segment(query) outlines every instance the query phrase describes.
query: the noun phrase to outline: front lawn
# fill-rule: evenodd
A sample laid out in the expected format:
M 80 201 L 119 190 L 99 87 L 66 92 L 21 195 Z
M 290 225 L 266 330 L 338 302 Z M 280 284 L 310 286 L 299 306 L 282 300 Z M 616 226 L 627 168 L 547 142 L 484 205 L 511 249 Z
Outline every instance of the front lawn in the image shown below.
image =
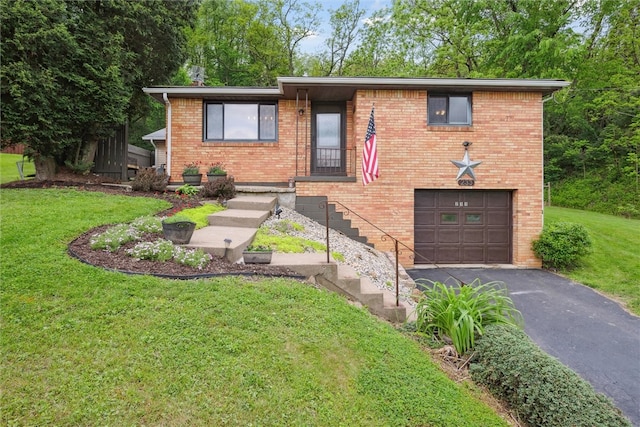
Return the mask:
M 555 207 L 545 207 L 545 222 L 549 224 L 557 222 L 571 222 L 581 224 L 586 227 L 593 242 L 592 253 L 586 256 L 579 267 L 571 271 L 563 273 L 575 281 L 582 283 L 620 300 L 636 315 L 640 315 L 640 220 L 628 219 L 620 217 L 587 211 Z
M 67 256 L 66 244 L 85 231 L 100 224 L 124 222 L 168 208 L 166 201 L 71 190 L 0 190 L 2 220 L 0 226 L 2 330 L 0 385 L 0 418 L 3 425 L 354 425 L 498 426 L 507 424 L 474 396 L 473 387 L 449 381 L 417 344 L 363 310 L 348 304 L 343 297 L 289 279 L 225 278 L 210 280 L 175 281 L 143 276 L 128 276 L 91 267 Z

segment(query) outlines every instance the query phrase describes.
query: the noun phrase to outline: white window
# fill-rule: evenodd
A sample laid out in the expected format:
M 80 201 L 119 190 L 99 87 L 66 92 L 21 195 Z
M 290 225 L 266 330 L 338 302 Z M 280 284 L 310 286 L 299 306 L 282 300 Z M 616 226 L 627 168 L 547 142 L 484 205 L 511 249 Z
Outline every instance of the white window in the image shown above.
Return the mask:
M 204 140 L 209 141 L 275 141 L 277 137 L 277 109 L 275 103 L 226 103 L 206 102 L 205 107 Z
M 467 94 L 436 94 L 428 96 L 428 125 L 472 125 L 471 114 L 471 96 Z

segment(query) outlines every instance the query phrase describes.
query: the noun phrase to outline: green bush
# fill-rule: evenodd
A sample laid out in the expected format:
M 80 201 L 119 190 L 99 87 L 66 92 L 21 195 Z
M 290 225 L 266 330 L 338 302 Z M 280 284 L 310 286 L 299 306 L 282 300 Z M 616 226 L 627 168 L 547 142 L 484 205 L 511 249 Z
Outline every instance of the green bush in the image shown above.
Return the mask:
M 417 317 L 416 326 L 418 332 L 442 339 L 445 335 L 451 340 L 458 354 L 463 354 L 474 347 L 475 337 L 483 334 L 484 328 L 488 325 L 498 323 L 507 323 L 515 325 L 522 325 L 522 318 L 520 313 L 515 307 L 507 292 L 506 286 L 499 282 L 489 282 L 482 285 L 477 278 L 471 285 L 462 285 L 458 282 L 453 286 L 448 286 L 442 283 L 421 280 L 425 286 L 424 296 L 416 306 L 416 313 Z
M 564 222 L 559 222 L 549 226 L 545 226 L 539 238 L 532 243 L 532 248 L 537 257 L 541 259 L 544 267 L 562 269 L 573 267 L 585 255 L 589 253 L 592 244 L 588 232 L 585 227 L 579 224 Z
M 139 170 L 131 184 L 132 190 L 135 191 L 146 191 L 144 192 L 155 191 L 162 192 L 166 189 L 168 181 L 167 175 L 163 173 L 161 174 L 152 168 L 144 168 Z
M 212 182 L 208 182 L 204 184 L 202 190 L 201 195 L 206 198 L 211 198 L 219 200 L 228 200 L 234 198 L 236 194 L 236 190 L 234 182 L 232 178 L 226 178 L 222 179 L 218 179 Z
M 491 325 L 486 328 L 484 334 L 476 342 L 475 355 L 470 366 L 471 377 L 477 383 L 486 386 L 494 396 L 504 401 L 530 426 L 560 427 L 631 426 L 631 424 L 612 403 L 607 397 L 595 392 L 591 385 L 557 360 L 544 352 L 531 341 L 523 331 L 507 325 Z
M 175 193 L 179 195 L 189 196 L 193 196 L 199 193 L 199 189 L 196 187 L 189 184 L 185 184 L 175 189 Z

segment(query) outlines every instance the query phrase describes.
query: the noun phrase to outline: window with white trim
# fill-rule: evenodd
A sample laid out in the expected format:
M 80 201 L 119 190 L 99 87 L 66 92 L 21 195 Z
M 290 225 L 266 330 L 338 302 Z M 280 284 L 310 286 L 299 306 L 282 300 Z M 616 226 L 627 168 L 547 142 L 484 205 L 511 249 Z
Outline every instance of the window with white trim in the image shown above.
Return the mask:
M 428 96 L 428 125 L 442 125 L 467 126 L 472 124 L 471 115 L 471 94 L 434 94 Z
M 272 142 L 277 140 L 277 106 L 276 102 L 264 103 L 235 103 L 205 102 L 204 107 L 204 141 L 259 141 Z

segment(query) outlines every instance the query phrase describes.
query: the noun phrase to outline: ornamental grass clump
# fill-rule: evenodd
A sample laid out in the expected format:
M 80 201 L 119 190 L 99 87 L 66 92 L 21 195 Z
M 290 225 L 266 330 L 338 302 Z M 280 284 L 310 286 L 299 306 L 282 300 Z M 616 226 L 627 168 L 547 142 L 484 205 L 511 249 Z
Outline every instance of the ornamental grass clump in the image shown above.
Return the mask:
M 451 340 L 455 349 L 459 355 L 463 355 L 474 347 L 476 336 L 482 335 L 486 326 L 492 324 L 510 324 L 522 326 L 523 322 L 521 314 L 515 307 L 508 294 L 506 287 L 500 282 L 490 282 L 483 284 L 477 279 L 467 286 L 458 282 L 453 286 L 448 286 L 440 282 L 424 281 L 417 280 L 424 285 L 424 296 L 416 307 L 417 320 L 416 327 L 418 332 L 441 340 L 446 337 Z

